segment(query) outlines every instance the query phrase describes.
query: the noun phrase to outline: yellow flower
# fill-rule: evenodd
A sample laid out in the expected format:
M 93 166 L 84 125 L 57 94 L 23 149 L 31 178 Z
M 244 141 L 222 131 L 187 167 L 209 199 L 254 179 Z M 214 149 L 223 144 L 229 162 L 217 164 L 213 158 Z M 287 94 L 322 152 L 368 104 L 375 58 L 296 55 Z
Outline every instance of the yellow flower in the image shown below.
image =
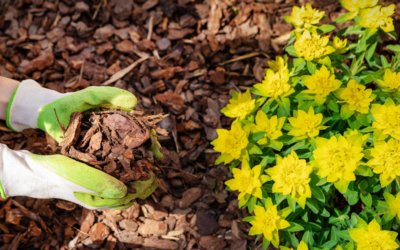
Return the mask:
M 293 24 L 296 28 L 302 29 L 303 28 L 307 29 L 313 26 L 314 25 L 319 23 L 324 16 L 325 12 L 323 11 L 318 11 L 317 9 L 313 9 L 310 3 L 307 3 L 307 5 L 300 8 L 296 6 L 294 6 L 290 17 L 285 18 L 288 22 Z
M 372 89 L 368 89 L 363 85 L 358 84 L 354 79 L 351 79 L 348 83 L 346 88 L 343 88 L 339 90 L 340 96 L 341 99 L 349 105 L 349 110 L 352 111 L 356 111 L 365 114 L 368 114 L 370 102 L 374 99 L 371 95 L 372 93 Z
M 347 39 L 342 40 L 338 37 L 334 37 L 332 44 L 333 48 L 337 51 L 334 51 L 339 54 L 341 54 L 346 53 L 349 49 L 350 48 L 346 47 L 347 43 Z
M 316 115 L 313 108 L 312 105 L 307 113 L 302 110 L 298 110 L 296 116 L 288 118 L 289 121 L 293 128 L 293 129 L 289 131 L 288 135 L 292 135 L 294 136 L 293 140 L 297 140 L 314 137 L 318 136 L 320 130 L 324 130 L 328 127 L 319 125 L 322 123 L 323 115 L 320 113 Z
M 400 193 L 397 193 L 397 196 L 395 197 L 391 194 L 386 192 L 383 194 L 387 203 L 389 207 L 387 213 L 391 215 L 389 219 L 389 220 L 396 216 L 400 219 Z
M 360 162 L 364 155 L 362 152 L 363 151 L 362 142 L 363 144 L 361 133 L 359 136 L 346 138 L 344 136 L 340 135 L 338 139 L 334 136 L 328 139 L 318 137 L 316 140 L 316 148 L 313 152 L 313 154 L 315 161 L 311 163 L 318 168 L 317 175 L 321 176 L 322 178 L 327 177 L 327 181 L 334 183 L 335 187 L 342 193 L 346 192 L 350 182 L 357 180 L 354 173 L 358 168 Z
M 298 57 L 304 57 L 305 60 L 310 61 L 321 58 L 325 56 L 334 52 L 335 50 L 333 47 L 328 45 L 329 40 L 329 36 L 322 37 L 318 34 L 310 33 L 307 29 L 301 34 L 296 32 L 296 41 L 294 44 Z
M 323 65 L 320 70 L 316 70 L 314 74 L 312 75 L 303 76 L 302 80 L 308 89 L 301 92 L 311 94 L 315 94 L 315 101 L 317 105 L 322 105 L 326 101 L 326 97 L 332 92 L 340 88 L 341 84 L 342 84 L 340 80 L 336 79 L 334 74 L 333 74 Z
M 243 119 L 255 109 L 256 105 L 255 106 L 255 101 L 251 96 L 250 89 L 248 89 L 244 94 L 236 93 L 238 92 L 233 92 L 233 94 L 232 99 L 229 100 L 230 104 L 229 104 L 224 108 L 220 111 L 223 113 L 227 116 L 230 117 L 234 118 L 238 117 L 241 119 Z
M 251 132 L 253 133 L 262 132 L 266 132 L 264 136 L 257 143 L 261 145 L 267 144 L 270 140 L 275 140 L 279 138 L 282 134 L 281 130 L 284 124 L 286 118 L 284 117 L 279 118 L 275 115 L 268 119 L 267 115 L 262 111 L 258 111 L 256 116 L 255 119 L 256 124 L 252 124 L 251 128 Z
M 372 168 L 374 173 L 380 174 L 380 181 L 382 188 L 388 185 L 396 178 L 394 177 L 400 176 L 400 142 L 394 139 L 390 139 L 388 142 L 382 141 L 376 141 L 374 144 L 374 148 L 370 149 L 371 157 L 367 164 Z
M 303 242 L 302 240 L 298 246 L 297 250 L 309 250 L 308 246 L 307 245 L 304 241 Z M 293 248 L 290 248 L 282 246 L 279 248 L 282 250 L 293 250 Z
M 262 184 L 263 184 L 269 180 L 271 180 L 269 176 L 265 175 L 261 175 L 261 165 L 254 166 L 252 170 L 250 167 L 248 161 L 244 160 L 241 169 L 235 168 L 232 170 L 234 178 L 225 182 L 226 185 L 232 190 L 238 190 L 240 193 L 238 197 L 239 201 L 239 208 L 246 204 L 249 199 L 252 195 L 262 200 L 262 193 L 261 188 Z
M 375 6 L 378 2 L 378 0 L 339 0 L 339 1 L 343 7 L 349 11 L 354 11 L 358 12 L 359 9 L 365 8 L 369 8 Z
M 266 170 L 266 171 L 271 177 L 275 182 L 272 189 L 273 193 L 281 193 L 284 195 L 290 195 L 304 210 L 307 197 L 308 198 L 311 198 L 311 192 L 310 188 L 309 183 L 311 179 L 309 177 L 312 172 L 312 166 L 311 166 L 305 162 L 307 161 L 303 159 L 299 159 L 295 151 L 292 151 L 291 154 L 284 158 L 278 157 L 277 160 L 277 165 L 273 167 Z
M 275 71 L 273 72 L 283 71 L 287 69 L 287 63 L 285 59 L 279 56 L 277 56 L 275 60 L 270 60 L 269 59 L 268 64 L 271 70 Z
M 400 105 L 396 105 L 392 102 L 388 104 L 388 100 L 385 104 L 386 105 L 374 104 L 371 107 L 371 112 L 375 120 L 371 126 L 382 132 L 383 135 L 389 135 L 396 139 L 400 140 Z M 391 99 L 386 99 L 389 100 Z
M 346 139 L 351 140 L 353 138 L 359 139 L 357 138 L 361 136 L 362 140 L 362 146 L 364 146 L 367 142 L 370 136 L 369 134 L 362 135 L 360 132 L 355 129 L 353 130 L 349 129 L 343 134 Z
M 257 205 L 256 204 L 254 209 L 255 215 L 255 219 L 249 223 L 253 225 L 252 226 L 249 232 L 249 235 L 257 235 L 261 234 L 276 247 L 280 246 L 279 245 L 279 235 L 278 231 L 286 228 L 291 225 L 285 220 L 286 216 L 281 213 L 277 211 L 277 205 L 273 205 L 272 201 L 269 197 L 266 201 L 265 208 Z
M 246 149 L 249 142 L 248 139 L 248 132 L 242 129 L 240 122 L 236 121 L 238 122 L 231 124 L 231 130 L 229 131 L 225 129 L 217 129 L 218 138 L 210 143 L 214 146 L 214 150 L 221 152 L 221 159 L 226 164 L 230 162 L 235 159 L 245 160 L 248 159 L 248 153 Z
M 383 80 L 377 80 L 377 81 L 379 85 L 382 89 L 383 91 L 390 92 L 400 91 L 400 72 L 396 74 L 396 72 L 392 72 L 390 69 L 386 69 L 385 73 L 383 77 Z
M 381 230 L 380 224 L 378 224 L 374 218 L 367 226 L 366 222 L 362 223 L 363 225 L 358 226 L 359 222 L 357 228 L 350 229 L 348 230 L 351 238 L 355 241 L 357 245 L 357 249 L 368 250 L 393 250 L 398 248 L 400 246 L 395 242 L 396 236 L 397 238 L 398 233 L 391 231 Z
M 394 31 L 393 18 L 390 17 L 394 14 L 395 9 L 395 5 L 393 4 L 387 7 L 383 7 L 379 5 L 372 8 L 364 9 L 360 11 L 361 20 L 357 23 L 361 26 L 365 28 L 381 28 L 383 31 L 388 32 Z
M 272 71 L 271 69 L 267 69 L 265 77 L 262 83 L 256 84 L 255 83 L 254 87 L 259 95 L 276 99 L 280 97 L 285 97 L 293 93 L 295 91 L 289 83 L 289 72 L 287 69 L 282 71 L 276 72 Z

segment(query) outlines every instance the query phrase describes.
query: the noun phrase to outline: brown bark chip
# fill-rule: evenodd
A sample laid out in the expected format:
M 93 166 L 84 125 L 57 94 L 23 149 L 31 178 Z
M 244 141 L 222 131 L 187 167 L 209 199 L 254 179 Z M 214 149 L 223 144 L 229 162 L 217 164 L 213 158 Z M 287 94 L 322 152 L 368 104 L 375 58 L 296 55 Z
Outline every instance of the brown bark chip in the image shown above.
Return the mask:
M 132 181 L 139 180 L 148 180 L 150 176 L 148 172 L 154 168 L 154 155 L 149 148 L 155 141 L 155 136 L 150 133 L 153 128 L 155 132 L 162 130 L 154 124 L 162 120 L 165 116 L 159 115 L 147 116 L 141 116 L 142 112 L 135 111 L 129 112 L 118 110 L 106 110 L 94 112 L 90 111 L 83 113 L 74 113 L 71 115 L 70 124 L 65 132 L 65 138 L 60 144 L 62 154 L 85 163 L 103 171 L 117 178 L 126 184 Z

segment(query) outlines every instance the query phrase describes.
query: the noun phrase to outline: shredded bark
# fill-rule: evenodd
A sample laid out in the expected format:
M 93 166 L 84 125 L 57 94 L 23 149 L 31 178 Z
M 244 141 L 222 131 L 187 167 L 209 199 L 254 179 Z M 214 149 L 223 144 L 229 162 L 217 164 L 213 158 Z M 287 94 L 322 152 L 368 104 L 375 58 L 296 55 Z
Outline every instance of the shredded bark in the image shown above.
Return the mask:
M 160 115 L 142 116 L 143 112 L 137 111 L 132 113 L 119 110 L 105 110 L 95 112 L 91 111 L 83 113 L 76 112 L 71 115 L 70 124 L 65 131 L 64 139 L 60 144 L 62 154 L 101 170 L 117 178 L 126 184 L 132 181 L 141 180 L 146 180 L 150 178 L 149 171 L 154 168 L 154 155 L 150 148 L 153 143 L 159 150 L 159 146 L 156 142 L 155 136 L 151 132 L 152 129 L 162 135 L 165 135 L 164 130 L 154 125 L 169 115 Z

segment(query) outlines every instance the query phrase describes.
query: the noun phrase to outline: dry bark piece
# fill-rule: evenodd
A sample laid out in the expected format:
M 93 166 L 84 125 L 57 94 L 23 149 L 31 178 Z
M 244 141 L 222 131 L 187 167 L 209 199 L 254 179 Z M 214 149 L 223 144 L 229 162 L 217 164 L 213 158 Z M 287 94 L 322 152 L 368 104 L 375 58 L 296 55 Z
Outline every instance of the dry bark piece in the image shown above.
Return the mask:
M 96 161 L 96 157 L 93 155 L 89 153 L 84 153 L 77 150 L 72 146 L 71 145 L 68 154 L 69 157 L 79 160 L 83 162 L 87 163 L 91 162 Z
M 59 144 L 61 147 L 61 153 L 65 155 L 69 147 L 75 144 L 79 137 L 80 132 L 80 128 L 82 116 L 82 114 L 78 112 L 75 112 L 71 114 L 70 122 L 66 130 L 64 140 Z
M 89 111 L 83 114 L 75 113 L 71 116 L 71 122 L 67 129 L 65 139 L 61 144 L 62 148 L 61 153 L 72 158 L 88 164 L 113 176 L 125 183 L 137 180 L 148 180 L 150 177 L 149 171 L 154 169 L 154 156 L 152 152 L 145 148 L 156 142 L 154 136 L 150 132 L 151 129 L 164 133 L 162 129 L 158 128 L 155 124 L 161 121 L 167 116 L 160 115 L 144 116 L 142 111 L 136 111 L 131 113 L 119 110 L 106 110 L 93 112 Z M 81 126 L 81 119 L 91 122 L 91 127 L 85 123 Z M 136 190 L 130 190 L 130 192 L 136 192 Z M 84 130 L 80 134 L 80 129 Z M 85 120 L 81 117 L 85 116 Z M 87 115 L 90 119 L 86 119 Z

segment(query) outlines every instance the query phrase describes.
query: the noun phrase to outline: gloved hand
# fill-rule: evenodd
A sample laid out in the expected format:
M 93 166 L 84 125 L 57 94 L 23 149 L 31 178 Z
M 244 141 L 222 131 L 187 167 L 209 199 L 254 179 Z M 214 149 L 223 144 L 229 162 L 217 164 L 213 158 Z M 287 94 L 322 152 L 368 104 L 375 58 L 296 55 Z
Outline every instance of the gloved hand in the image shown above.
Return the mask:
M 91 167 L 61 155 L 43 156 L 35 155 L 25 151 L 13 151 L 0 144 L 0 192 L 3 198 L 7 196 L 28 196 L 36 198 L 58 198 L 74 202 L 90 209 L 103 209 L 107 208 L 118 209 L 123 209 L 132 205 L 131 200 L 135 198 L 145 198 L 151 194 L 157 186 L 157 180 L 152 172 L 150 180 L 144 181 L 137 181 L 131 184 L 136 190 L 136 194 L 127 194 L 127 188 L 123 183 L 111 176 Z M 95 108 L 104 104 L 109 104 L 123 108 L 133 108 L 137 103 L 136 97 L 127 91 L 111 87 L 90 87 L 84 90 L 73 93 L 62 94 L 55 91 L 43 88 L 33 80 L 25 80 L 19 84 L 8 105 L 6 122 L 9 127 L 17 132 L 27 128 L 40 128 L 55 138 L 58 142 L 62 141 L 63 132 L 60 127 L 54 110 L 56 110 L 58 118 L 65 128 L 68 126 L 72 112 L 83 112 L 91 108 Z
M 57 198 L 73 202 L 81 205 L 89 209 L 124 209 L 132 206 L 132 199 L 139 198 L 145 198 L 151 194 L 157 186 L 157 180 L 152 172 L 151 177 L 148 181 L 138 181 L 133 183 L 133 187 L 138 191 L 134 194 L 127 194 L 127 189 L 124 184 L 115 178 L 94 168 L 61 155 L 42 156 L 33 154 L 26 151 L 15 151 L 11 150 L 4 145 L 0 143 L 0 193 L 3 198 L 10 196 L 27 196 L 35 198 Z
M 89 109 L 98 107 L 104 104 L 109 104 L 123 108 L 131 108 L 135 107 L 137 103 L 137 99 L 134 95 L 127 91 L 112 87 L 90 87 L 77 92 L 63 94 L 49 89 L 43 88 L 33 80 L 26 80 L 21 82 L 12 97 L 8 105 L 6 123 L 14 132 L 19 132 L 27 128 L 39 128 L 55 138 L 58 142 L 62 141 L 63 132 L 60 127 L 54 110 L 56 110 L 60 123 L 67 127 L 70 120 L 70 115 L 74 112 L 83 112 Z

